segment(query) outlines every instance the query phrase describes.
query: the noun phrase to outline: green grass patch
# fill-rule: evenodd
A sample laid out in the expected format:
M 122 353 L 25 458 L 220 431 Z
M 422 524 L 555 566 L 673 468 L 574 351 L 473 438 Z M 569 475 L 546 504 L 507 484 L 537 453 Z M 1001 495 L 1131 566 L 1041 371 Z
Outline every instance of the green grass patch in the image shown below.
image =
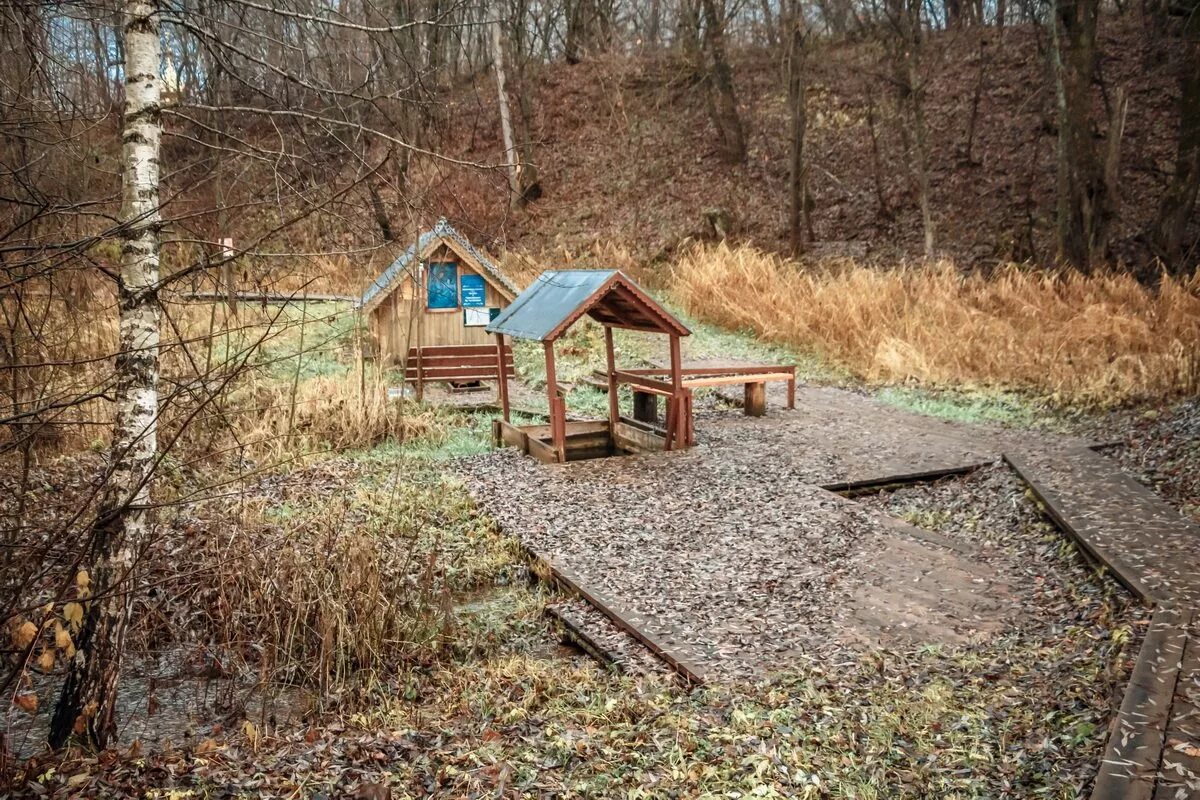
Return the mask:
M 873 394 L 876 399 L 888 405 L 924 415 L 965 423 L 990 423 L 1019 428 L 1060 427 L 1056 418 L 1049 408 L 1035 400 L 1017 393 L 970 390 L 942 390 L 899 387 L 884 387 Z
M 347 356 L 353 349 L 358 316 L 344 303 L 313 302 L 306 304 L 287 304 L 271 326 L 270 335 L 258 352 L 256 360 L 270 377 L 293 378 L 298 369 L 300 380 L 316 377 L 348 375 L 352 369 L 352 361 Z

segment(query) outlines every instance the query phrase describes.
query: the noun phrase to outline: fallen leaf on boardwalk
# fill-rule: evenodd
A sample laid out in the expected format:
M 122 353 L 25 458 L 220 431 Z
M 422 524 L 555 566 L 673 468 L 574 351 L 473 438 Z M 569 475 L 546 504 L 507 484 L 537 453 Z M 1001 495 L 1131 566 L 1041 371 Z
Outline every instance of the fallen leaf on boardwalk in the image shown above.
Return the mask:
M 1190 757 L 1200 757 L 1200 747 L 1180 740 L 1172 740 L 1169 744 L 1171 748 L 1177 752 L 1181 752 Z

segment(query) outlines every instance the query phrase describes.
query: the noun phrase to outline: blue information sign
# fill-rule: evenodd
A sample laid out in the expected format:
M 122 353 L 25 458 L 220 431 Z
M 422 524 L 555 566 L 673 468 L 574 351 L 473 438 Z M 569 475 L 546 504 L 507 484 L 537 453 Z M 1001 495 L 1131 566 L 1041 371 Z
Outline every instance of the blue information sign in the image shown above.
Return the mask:
M 484 307 L 486 303 L 486 293 L 485 282 L 482 276 L 474 274 L 462 274 L 461 279 L 461 302 L 463 307 Z

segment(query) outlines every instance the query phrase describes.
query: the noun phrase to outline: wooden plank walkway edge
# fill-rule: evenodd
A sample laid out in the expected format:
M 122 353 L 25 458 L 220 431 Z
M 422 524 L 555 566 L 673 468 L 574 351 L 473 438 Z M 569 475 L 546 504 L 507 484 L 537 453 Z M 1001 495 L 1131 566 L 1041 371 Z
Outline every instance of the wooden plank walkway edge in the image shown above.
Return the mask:
M 624 666 L 616 656 L 601 644 L 585 629 L 576 623 L 570 615 L 553 605 L 547 605 L 544 613 L 561 625 L 567 638 L 591 657 L 607 668 L 621 672 L 625 672 Z
M 1148 606 L 1153 606 L 1163 599 L 1158 597 L 1140 580 L 1138 571 L 1114 553 L 1110 552 L 1080 532 L 1062 510 L 1062 503 L 1057 493 L 1040 482 L 1035 476 L 1035 469 L 1021 457 L 1010 452 L 1004 452 L 1003 459 L 1027 485 L 1054 523 L 1076 543 L 1091 560 L 1105 568 L 1127 589 Z
M 521 547 L 534 565 L 542 564 L 553 580 L 568 591 L 581 597 L 610 619 L 620 628 L 640 642 L 693 686 L 701 686 L 707 682 L 704 670 L 682 654 L 678 653 L 668 644 L 639 624 L 633 614 L 599 591 L 584 584 L 580 577 L 567 567 L 540 553 L 522 542 Z
M 996 462 L 992 459 L 970 463 L 921 471 L 902 473 L 853 481 L 843 481 L 820 485 L 819 488 L 845 497 L 864 493 L 873 492 L 909 484 L 930 482 L 945 478 L 966 475 Z
M 1191 618 L 1190 611 L 1165 606 L 1157 608 L 1152 617 L 1111 732 L 1093 788 L 1090 800 L 1151 800 L 1158 795 L 1156 791 L 1170 717 Z
M 1179 531 L 1170 508 L 1114 465 L 1094 456 L 1098 446 L 1059 453 L 1019 455 L 1006 452 L 1003 457 L 1041 503 L 1047 515 L 1091 559 L 1102 566 L 1154 612 L 1116 716 L 1092 790 L 1091 800 L 1172 800 L 1200 797 L 1200 755 L 1197 751 L 1196 690 L 1200 682 L 1200 629 L 1196 628 L 1195 586 L 1188 581 L 1162 579 L 1188 567 L 1179 561 L 1195 559 L 1188 526 Z M 1096 486 L 1084 487 L 1079 481 L 1089 481 Z M 1076 474 L 1068 466 L 1074 459 Z

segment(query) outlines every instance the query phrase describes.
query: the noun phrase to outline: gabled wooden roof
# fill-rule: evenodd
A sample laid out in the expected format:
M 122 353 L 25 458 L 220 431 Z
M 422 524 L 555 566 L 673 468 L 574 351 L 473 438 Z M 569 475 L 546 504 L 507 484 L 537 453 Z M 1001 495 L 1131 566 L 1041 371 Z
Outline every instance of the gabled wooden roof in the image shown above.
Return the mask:
M 413 264 L 422 262 L 428 258 L 437 247 L 444 244 L 453 251 L 469 266 L 479 273 L 510 302 L 519 293 L 517 288 L 488 256 L 458 232 L 443 217 L 432 229 L 421 234 L 416 245 L 411 245 L 378 276 L 366 290 L 359 301 L 359 306 L 365 311 L 370 311 L 403 283 L 403 277 L 412 274 Z
M 685 336 L 691 333 L 680 321 L 664 309 L 623 273 L 613 270 L 562 270 L 544 272 L 488 325 L 487 331 L 538 341 L 554 341 L 585 314 L 603 324 L 627 329 Z

